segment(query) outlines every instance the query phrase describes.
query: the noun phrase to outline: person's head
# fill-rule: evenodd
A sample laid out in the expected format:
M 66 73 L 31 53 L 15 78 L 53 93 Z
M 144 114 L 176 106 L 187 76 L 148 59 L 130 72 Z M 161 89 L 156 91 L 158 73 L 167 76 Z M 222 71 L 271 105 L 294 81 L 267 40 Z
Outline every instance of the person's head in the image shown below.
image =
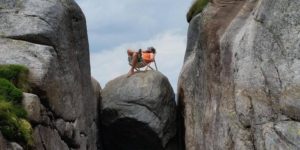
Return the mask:
M 151 46 L 151 47 L 146 48 L 154 54 L 156 53 L 156 49 L 155 48 Z

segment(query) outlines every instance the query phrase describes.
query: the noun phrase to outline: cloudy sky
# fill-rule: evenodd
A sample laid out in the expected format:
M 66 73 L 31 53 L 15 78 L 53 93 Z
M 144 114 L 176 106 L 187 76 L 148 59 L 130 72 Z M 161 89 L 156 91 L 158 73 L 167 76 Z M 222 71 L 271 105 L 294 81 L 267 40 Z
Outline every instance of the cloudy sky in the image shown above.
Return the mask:
M 76 0 L 86 16 L 89 40 L 90 48 L 92 76 L 98 80 L 103 88 L 108 81 L 116 77 L 127 73 L 129 69 L 126 50 L 129 48 L 132 49 L 145 49 L 150 46 L 156 47 L 157 51 L 156 61 L 159 71 L 168 77 L 175 91 L 177 87 L 177 82 L 179 73 L 182 66 L 186 43 L 186 36 L 188 25 L 185 18 L 185 15 L 193 0 L 106 0 Z

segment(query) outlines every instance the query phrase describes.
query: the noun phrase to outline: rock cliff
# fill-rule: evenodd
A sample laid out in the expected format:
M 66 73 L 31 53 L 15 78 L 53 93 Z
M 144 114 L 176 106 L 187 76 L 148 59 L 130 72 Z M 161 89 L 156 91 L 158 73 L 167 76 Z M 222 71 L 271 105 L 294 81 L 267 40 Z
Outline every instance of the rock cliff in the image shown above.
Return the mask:
M 178 84 L 179 104 L 181 109 L 185 150 L 211 149 L 218 150 L 287 150 L 293 150 L 300 149 L 300 115 L 300 70 L 300 0 L 213 0 L 202 12 L 191 20 L 188 33 L 188 40 L 185 58 Z
M 128 78 L 124 75 L 110 81 L 105 87 L 102 92 L 102 106 L 101 111 L 103 135 L 104 139 L 103 140 L 105 150 L 162 150 L 167 149 L 172 146 L 172 141 L 174 141 L 176 130 L 176 107 L 173 90 L 167 78 L 157 71 L 149 71 L 145 72 L 140 72 L 135 74 Z
M 68 149 L 93 150 L 97 149 L 98 131 L 97 125 L 98 117 L 98 105 L 100 97 L 100 93 L 99 87 L 91 77 L 90 71 L 89 52 L 85 18 L 81 10 L 73 0 L 0 0 L 0 64 L 20 64 L 25 65 L 30 69 L 29 81 L 32 87 L 32 94 L 25 94 L 23 104 L 29 113 L 29 117 L 34 129 L 33 136 L 35 144 L 35 148 L 39 150 L 63 150 Z

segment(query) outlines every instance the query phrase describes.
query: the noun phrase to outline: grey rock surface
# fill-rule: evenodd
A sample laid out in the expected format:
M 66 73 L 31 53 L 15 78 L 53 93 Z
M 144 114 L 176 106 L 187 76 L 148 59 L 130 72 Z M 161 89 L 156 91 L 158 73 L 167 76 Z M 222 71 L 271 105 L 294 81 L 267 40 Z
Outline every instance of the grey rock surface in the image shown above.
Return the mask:
M 148 71 L 146 72 L 139 72 L 127 78 L 127 75 L 123 75 L 114 79 L 107 83 L 101 94 L 102 94 L 102 104 L 101 113 L 103 132 L 104 146 L 106 146 L 106 150 L 114 149 L 115 150 L 121 149 L 118 145 L 125 149 L 141 149 L 146 150 L 157 149 L 155 150 L 163 149 L 174 137 L 176 133 L 176 107 L 173 90 L 167 78 L 157 71 Z
M 88 149 L 93 150 L 97 149 L 98 131 L 97 133 L 98 105 L 99 101 L 93 91 L 90 70 L 89 51 L 85 17 L 81 10 L 74 0 L 0 0 L 0 64 L 21 64 L 27 66 L 30 71 L 30 83 L 33 87 L 32 93 L 36 94 L 39 98 L 41 103 L 41 119 L 39 124 L 45 126 L 45 128 L 39 128 L 38 131 L 51 136 L 44 139 L 36 134 L 35 141 L 41 141 L 50 140 L 48 145 L 38 145 L 37 149 L 57 150 L 58 149 Z M 50 128 L 57 131 L 43 131 L 41 130 Z M 69 131 L 75 133 L 70 138 Z M 55 142 L 64 143 L 64 144 L 56 144 Z M 58 124 L 58 120 L 64 120 Z M 57 132 L 67 130 L 69 132 Z M 60 148 L 55 148 L 56 145 L 60 146 Z M 69 127 L 71 123 L 72 128 Z
M 7 141 L 3 136 L 1 132 L 0 133 L 0 150 L 23 150 L 23 147 L 18 144 L 19 143 L 11 142 Z
M 42 126 L 36 126 L 38 127 L 34 128 L 33 134 L 35 138 L 34 137 L 34 142 L 36 145 L 37 149 L 48 149 L 55 150 L 53 149 L 65 150 L 69 149 L 67 144 L 62 140 L 57 130 Z M 38 137 L 40 138 L 37 138 Z
M 97 80 L 92 77 L 92 79 L 91 77 L 92 81 L 91 80 L 93 89 L 94 94 L 97 99 L 97 100 L 99 103 L 100 105 L 101 103 L 101 93 L 102 89 L 100 84 L 99 84 Z
M 12 150 L 23 150 L 23 146 L 22 148 L 18 143 L 12 142 L 10 143 L 11 149 Z
M 188 43 L 184 62 L 178 84 L 179 102 L 183 117 L 186 150 L 212 149 L 217 150 L 252 150 L 282 150 L 289 149 L 293 150 L 300 149 L 299 139 L 300 134 L 295 131 L 299 128 L 300 76 L 300 10 L 300 0 L 285 0 L 281 1 L 267 0 L 254 0 L 230 1 L 233 3 L 225 3 L 225 0 L 214 0 L 218 3 L 209 3 L 202 13 L 197 16 L 191 21 L 188 33 Z
M 24 107 L 28 114 L 28 116 L 27 116 L 30 122 L 39 123 L 41 123 L 41 105 L 40 100 L 38 96 L 30 93 L 23 93 L 22 106 Z
M 0 133 L 0 149 L 2 150 L 6 150 L 8 145 L 8 143 L 4 137 L 3 136 L 1 132 Z

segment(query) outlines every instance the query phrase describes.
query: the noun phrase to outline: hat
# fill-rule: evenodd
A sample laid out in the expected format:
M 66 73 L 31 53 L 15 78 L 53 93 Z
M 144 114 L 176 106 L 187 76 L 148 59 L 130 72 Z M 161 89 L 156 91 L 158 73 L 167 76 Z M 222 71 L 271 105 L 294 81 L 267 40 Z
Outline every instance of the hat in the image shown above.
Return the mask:
M 147 49 L 153 51 L 151 52 L 156 53 L 156 49 L 155 48 L 151 46 L 152 47 L 148 47 Z

